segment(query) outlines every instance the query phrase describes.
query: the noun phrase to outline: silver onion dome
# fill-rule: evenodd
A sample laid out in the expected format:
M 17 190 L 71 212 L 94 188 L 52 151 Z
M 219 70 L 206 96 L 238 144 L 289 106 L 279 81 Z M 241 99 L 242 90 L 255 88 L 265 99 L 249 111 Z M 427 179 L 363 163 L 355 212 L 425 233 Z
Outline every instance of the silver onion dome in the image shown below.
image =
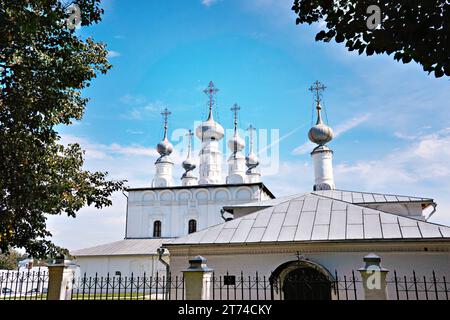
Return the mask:
M 196 164 L 193 159 L 189 158 L 187 158 L 182 162 L 182 166 L 183 168 L 186 172 L 191 171 L 192 171 L 196 168 Z
M 170 155 L 173 151 L 173 145 L 169 142 L 168 137 L 168 117 L 171 113 L 166 107 L 161 114 L 164 118 L 164 133 L 163 138 L 157 145 L 157 152 L 162 156 Z
M 224 136 L 224 130 L 222 126 L 210 117 L 205 121 L 200 124 L 196 129 L 196 136 L 201 140 L 221 140 Z
M 162 156 L 166 155 L 170 155 L 173 151 L 173 145 L 169 142 L 167 138 L 165 138 L 157 144 L 157 152 Z
M 330 127 L 323 123 L 321 116 L 321 107 L 319 101 L 317 104 L 317 120 L 316 125 L 311 128 L 308 133 L 308 138 L 309 136 L 310 141 L 319 145 L 323 145 L 332 140 L 334 135 L 333 131 Z
M 236 133 L 233 137 L 228 140 L 228 147 L 234 152 L 242 151 L 245 147 L 245 141 L 238 135 Z
M 249 171 L 252 169 L 257 167 L 260 163 L 258 158 L 255 153 L 251 152 L 246 158 L 246 165 Z
M 325 144 L 333 139 L 333 130 L 329 127 L 326 125 L 322 123 L 314 125 L 309 131 L 308 134 L 309 139 L 314 143 L 321 145 Z

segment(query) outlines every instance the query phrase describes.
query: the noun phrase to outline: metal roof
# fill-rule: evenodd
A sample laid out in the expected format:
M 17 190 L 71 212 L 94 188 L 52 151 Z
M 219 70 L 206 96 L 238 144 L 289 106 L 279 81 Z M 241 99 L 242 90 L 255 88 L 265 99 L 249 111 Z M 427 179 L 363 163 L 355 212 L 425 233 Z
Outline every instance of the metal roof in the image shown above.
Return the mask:
M 380 203 L 402 203 L 409 202 L 432 203 L 433 199 L 429 198 L 425 198 L 417 197 L 378 193 L 360 192 L 340 190 L 322 190 L 320 191 L 315 191 L 312 193 L 318 195 L 328 197 L 334 199 L 352 203 L 357 204 Z
M 305 194 L 303 193 L 299 194 L 281 197 L 267 200 L 254 202 L 248 202 L 240 204 L 235 204 L 228 206 L 224 206 L 223 208 L 227 211 L 231 210 L 235 208 L 260 208 L 271 207 L 294 198 L 297 198 Z
M 161 238 L 156 238 L 152 239 L 127 239 L 96 246 L 88 248 L 77 250 L 70 252 L 73 256 L 77 257 L 88 256 L 102 256 L 106 255 L 110 256 L 115 255 L 153 255 L 157 253 L 156 250 L 164 243 L 169 243 L 173 239 Z
M 168 245 L 185 244 L 210 244 L 280 242 L 305 241 L 330 241 L 380 239 L 411 239 L 450 238 L 450 227 L 439 225 L 364 207 L 343 201 L 325 197 L 312 193 L 307 193 L 291 198 L 268 208 L 264 208 L 254 213 L 214 226 L 175 240 Z

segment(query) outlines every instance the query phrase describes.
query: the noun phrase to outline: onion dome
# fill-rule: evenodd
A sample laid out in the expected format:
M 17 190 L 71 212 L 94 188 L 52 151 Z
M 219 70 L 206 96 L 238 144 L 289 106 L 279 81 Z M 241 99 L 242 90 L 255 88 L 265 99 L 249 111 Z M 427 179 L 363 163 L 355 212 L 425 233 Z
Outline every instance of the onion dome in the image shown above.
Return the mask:
M 215 121 L 214 120 L 212 116 L 212 111 L 210 111 L 210 114 L 207 120 L 201 123 L 196 129 L 196 136 L 201 140 L 221 140 L 224 136 L 224 129 L 220 124 Z
M 239 135 L 235 134 L 232 138 L 229 139 L 228 143 L 228 147 L 234 152 L 242 151 L 245 147 L 245 142 Z
M 157 144 L 157 151 L 161 156 L 170 155 L 173 151 L 173 146 L 168 140 L 166 136 L 162 141 Z
M 186 135 L 188 138 L 188 148 L 187 146 L 188 151 L 186 159 L 182 162 L 182 166 L 185 171 L 187 171 L 182 175 L 185 176 L 189 171 L 193 171 L 196 167 L 196 164 L 194 160 L 191 157 L 191 147 L 192 145 L 191 138 L 193 135 L 192 131 L 190 129 L 189 131 Z
M 333 131 L 330 127 L 323 123 L 320 112 L 321 108 L 320 103 L 317 103 L 317 112 L 318 116 L 317 120 L 316 125 L 311 128 L 308 133 L 308 138 L 309 136 L 310 141 L 319 145 L 323 145 L 332 140 L 333 138 Z
M 182 166 L 185 171 L 192 171 L 196 168 L 196 164 L 193 159 L 189 158 L 187 158 L 182 162 Z
M 168 130 L 168 117 L 171 113 L 166 107 L 161 114 L 164 118 L 164 135 L 162 140 L 158 143 L 156 148 L 158 153 L 162 156 L 166 156 L 171 154 L 173 150 L 173 146 L 169 141 L 167 136 Z
M 214 85 L 211 80 L 208 86 L 203 92 L 209 97 L 209 112 L 208 119 L 200 124 L 196 129 L 196 136 L 201 140 L 221 140 L 224 135 L 224 130 L 222 126 L 213 119 L 213 113 L 212 108 L 215 103 L 214 96 L 219 90 Z
M 248 167 L 247 173 L 250 172 L 260 164 L 259 160 L 257 156 L 254 152 L 253 147 L 254 143 L 253 138 L 253 132 L 255 129 L 251 124 L 248 129 L 250 136 L 250 148 L 248 156 L 246 158 L 246 163 L 247 169 Z
M 230 110 L 233 111 L 234 115 L 234 133 L 233 137 L 229 139 L 228 144 L 228 146 L 233 153 L 237 153 L 235 152 L 242 151 L 245 147 L 245 141 L 241 138 L 240 137 L 238 133 L 238 112 L 240 109 L 239 105 L 236 102 Z
M 255 153 L 251 152 L 246 158 L 246 165 L 248 169 L 249 170 L 250 170 L 257 167 L 260 163 L 258 158 Z

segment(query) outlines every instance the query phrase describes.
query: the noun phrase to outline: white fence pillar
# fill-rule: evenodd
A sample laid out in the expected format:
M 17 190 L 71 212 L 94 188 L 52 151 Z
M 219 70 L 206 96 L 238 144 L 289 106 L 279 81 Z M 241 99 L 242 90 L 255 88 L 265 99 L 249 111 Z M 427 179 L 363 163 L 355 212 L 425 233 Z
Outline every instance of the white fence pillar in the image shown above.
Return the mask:
M 48 287 L 47 300 L 71 300 L 71 295 L 73 280 L 74 275 L 72 270 L 68 269 L 64 263 L 56 263 L 48 266 L 48 277 L 49 275 L 48 283 Z
M 210 300 L 211 280 L 213 270 L 206 265 L 207 259 L 201 256 L 197 256 L 189 261 L 189 268 L 183 271 L 184 276 L 185 288 L 185 300 Z
M 365 256 L 363 259 L 366 265 L 358 270 L 361 275 L 364 292 L 365 300 L 388 300 L 387 289 L 387 284 L 386 279 L 389 271 L 381 266 L 381 258 L 375 254 L 372 253 Z

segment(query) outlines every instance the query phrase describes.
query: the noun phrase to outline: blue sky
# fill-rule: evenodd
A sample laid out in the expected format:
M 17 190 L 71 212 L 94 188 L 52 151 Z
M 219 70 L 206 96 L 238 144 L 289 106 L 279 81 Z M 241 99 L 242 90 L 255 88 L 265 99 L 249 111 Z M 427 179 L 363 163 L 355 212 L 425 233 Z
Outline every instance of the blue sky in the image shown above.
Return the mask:
M 312 146 L 307 143 L 307 132 L 311 124 L 312 97 L 307 89 L 316 79 L 326 84 L 324 102 L 329 122 L 338 135 L 329 145 L 334 151 L 335 183 L 341 189 L 416 195 L 434 198 L 438 203 L 438 211 L 431 221 L 450 225 L 450 166 L 447 160 L 450 155 L 450 120 L 448 114 L 450 95 L 448 79 L 429 76 L 416 64 L 402 64 L 385 55 L 368 57 L 349 52 L 340 44 L 315 42 L 314 37 L 320 25 L 295 25 L 295 15 L 290 9 L 292 0 L 237 0 L 129 1 L 109 0 L 102 3 L 106 13 L 100 25 L 76 31 L 83 37 L 91 36 L 107 44 L 113 66 L 108 74 L 99 76 L 83 94 L 91 99 L 83 119 L 72 126 L 59 128 L 64 143 L 79 142 L 86 150 L 86 169 L 109 171 L 113 177 L 127 179 L 130 186 L 150 186 L 156 154 L 154 148 L 162 134 L 160 110 L 166 106 L 171 110 L 170 129 L 190 129 L 207 115 L 206 98 L 202 91 L 212 79 L 218 88 L 216 116 L 225 128 L 232 128 L 231 105 L 236 102 L 241 106 L 240 125 L 244 129 L 251 123 L 257 128 L 278 131 L 279 136 L 289 135 L 276 146 L 280 157 L 276 171 L 263 176 L 263 181 L 278 196 L 312 189 L 313 176 L 309 152 Z M 77 218 L 51 217 L 49 223 L 56 243 L 74 249 L 122 239 L 125 225 L 125 203 L 123 195 L 115 194 L 113 206 L 100 211 L 93 208 L 83 208 Z M 175 180 L 179 183 L 180 165 L 176 163 Z M 174 154 L 175 161 L 181 162 L 183 155 L 182 151 Z

